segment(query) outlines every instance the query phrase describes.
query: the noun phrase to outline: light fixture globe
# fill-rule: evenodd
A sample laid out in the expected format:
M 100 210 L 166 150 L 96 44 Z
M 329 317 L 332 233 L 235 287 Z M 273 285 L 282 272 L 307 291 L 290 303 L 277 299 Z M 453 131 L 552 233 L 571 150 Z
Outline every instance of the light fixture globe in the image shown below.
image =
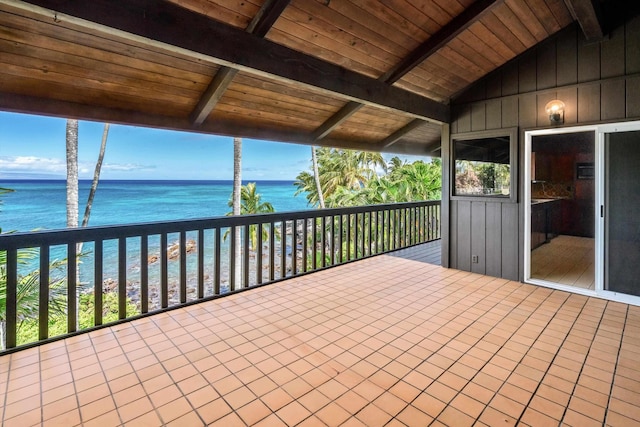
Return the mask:
M 560 100 L 555 99 L 551 101 L 546 104 L 545 108 L 546 112 L 549 116 L 550 124 L 562 124 L 564 121 L 564 112 L 565 104 Z

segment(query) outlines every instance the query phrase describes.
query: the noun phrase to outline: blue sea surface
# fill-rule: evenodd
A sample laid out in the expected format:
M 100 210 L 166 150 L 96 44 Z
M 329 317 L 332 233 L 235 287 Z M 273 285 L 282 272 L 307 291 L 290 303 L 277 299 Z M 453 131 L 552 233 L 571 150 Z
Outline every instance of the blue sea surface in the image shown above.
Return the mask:
M 99 184 L 94 201 L 89 222 L 90 226 L 127 224 L 223 216 L 231 210 L 228 205 L 232 190 L 232 181 L 174 181 L 102 180 Z M 0 227 L 4 231 L 29 231 L 37 229 L 60 229 L 66 227 L 66 180 L 2 180 L 0 187 L 16 190 L 2 196 L 0 208 Z M 258 193 L 262 195 L 262 201 L 270 202 L 277 212 L 294 211 L 309 209 L 304 193 L 294 197 L 296 189 L 292 181 L 255 181 Z M 91 180 L 80 180 L 79 185 L 79 220 L 81 223 L 91 184 Z

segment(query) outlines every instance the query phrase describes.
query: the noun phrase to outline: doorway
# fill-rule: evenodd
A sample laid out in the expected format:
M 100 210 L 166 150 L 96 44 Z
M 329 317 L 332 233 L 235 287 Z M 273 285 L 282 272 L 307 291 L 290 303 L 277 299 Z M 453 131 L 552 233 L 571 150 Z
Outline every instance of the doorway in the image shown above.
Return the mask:
M 623 123 L 525 132 L 524 170 L 524 235 L 525 249 L 524 278 L 526 282 L 589 295 L 602 297 L 640 306 L 640 189 L 640 121 Z
M 595 157 L 596 135 L 594 130 L 531 135 L 530 142 L 528 193 L 530 197 L 529 208 L 530 266 L 529 279 L 570 287 L 595 291 L 595 196 Z

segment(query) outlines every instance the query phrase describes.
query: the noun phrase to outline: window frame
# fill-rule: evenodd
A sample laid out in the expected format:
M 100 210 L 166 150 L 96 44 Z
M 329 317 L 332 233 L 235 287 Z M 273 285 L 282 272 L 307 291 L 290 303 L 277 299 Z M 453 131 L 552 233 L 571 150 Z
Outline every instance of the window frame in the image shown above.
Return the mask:
M 450 159 L 449 163 L 450 167 L 450 192 L 449 196 L 451 200 L 459 200 L 506 203 L 517 203 L 518 195 L 518 127 L 509 128 L 452 134 L 449 141 Z M 478 139 L 496 138 L 497 137 L 505 137 L 509 138 L 509 154 L 510 176 L 510 191 L 508 196 L 466 195 L 456 195 L 455 181 L 456 175 L 455 141 L 470 141 Z

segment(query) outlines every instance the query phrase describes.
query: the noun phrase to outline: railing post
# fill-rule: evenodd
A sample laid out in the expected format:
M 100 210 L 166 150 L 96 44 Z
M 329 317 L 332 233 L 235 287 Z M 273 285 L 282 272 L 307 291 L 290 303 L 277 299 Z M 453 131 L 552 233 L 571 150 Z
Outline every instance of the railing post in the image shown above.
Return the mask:
M 257 232 L 257 240 L 256 269 L 256 284 L 262 284 L 262 274 L 263 264 L 262 262 L 263 240 L 262 236 L 263 232 L 263 223 L 261 222 L 256 226 L 258 227 Z
M 198 272 L 197 279 L 197 298 L 200 299 L 204 298 L 204 247 L 205 249 L 204 240 L 204 229 L 200 228 L 198 231 L 197 242 L 198 240 L 197 259 L 197 268 Z
M 241 288 L 248 287 L 250 286 L 249 281 L 250 273 L 249 269 L 250 261 L 250 233 L 251 225 L 245 225 L 243 229 L 244 234 L 243 255 L 243 283 L 241 283 Z
M 102 325 L 103 321 L 102 313 L 103 311 L 103 284 L 104 280 L 103 265 L 103 240 L 97 238 L 94 243 L 94 325 Z M 148 268 L 147 259 L 145 256 L 142 260 L 143 265 L 141 265 L 141 281 L 144 285 L 148 280 L 145 275 L 148 273 Z M 143 299 L 143 307 L 145 307 L 145 299 Z M 148 296 L 146 299 L 148 305 Z
M 167 244 L 167 233 L 163 232 L 160 236 L 160 252 L 161 274 L 161 284 L 160 288 L 161 298 L 161 308 L 168 308 L 168 277 Z
M 220 227 L 216 227 L 214 231 L 214 264 L 215 262 L 214 271 L 214 294 L 218 296 L 221 292 L 221 231 Z
M 126 237 L 120 237 L 118 240 L 118 307 L 119 319 L 124 319 L 127 317 L 126 308 L 126 300 L 127 296 L 126 281 L 127 274 L 126 267 L 126 260 L 127 250 Z
M 17 271 L 17 249 L 8 249 L 6 252 L 6 281 L 6 301 L 5 348 L 7 349 L 16 347 L 17 343 L 17 280 L 18 276 Z
M 76 287 L 77 281 L 76 282 L 77 274 L 77 247 L 75 242 L 71 242 L 67 244 L 67 332 L 75 332 L 77 329 L 77 304 L 76 297 L 77 291 Z
M 40 259 L 39 290 L 39 312 L 38 316 L 39 332 L 39 340 L 43 340 L 48 338 L 49 299 L 50 294 L 49 291 L 49 262 L 50 254 L 48 245 L 41 246 L 39 251 Z
M 275 224 L 273 221 L 270 223 L 269 234 L 269 264 L 270 262 L 269 269 L 269 277 L 272 282 L 275 278 Z
M 187 243 L 186 233 L 183 229 L 179 234 L 180 262 L 180 302 L 184 304 L 187 300 L 187 274 L 186 267 L 187 247 L 186 249 Z

